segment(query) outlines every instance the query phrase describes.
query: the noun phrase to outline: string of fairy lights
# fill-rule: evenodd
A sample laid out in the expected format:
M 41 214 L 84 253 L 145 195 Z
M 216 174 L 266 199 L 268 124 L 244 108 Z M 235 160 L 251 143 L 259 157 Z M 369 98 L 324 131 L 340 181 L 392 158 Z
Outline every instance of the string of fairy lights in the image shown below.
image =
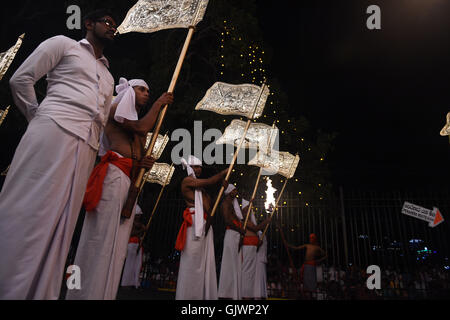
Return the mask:
M 237 57 L 234 49 L 231 53 L 233 62 L 237 62 L 240 68 L 239 72 L 241 83 L 250 83 L 260 85 L 267 81 L 266 68 L 264 61 L 265 51 L 258 43 L 245 43 L 248 41 L 239 34 L 237 29 L 228 20 L 223 20 L 223 30 L 220 34 L 220 41 L 219 78 L 222 82 L 227 75 L 227 46 L 234 46 L 244 48 Z M 296 136 L 298 132 L 295 119 L 291 119 L 285 114 L 284 110 L 277 109 L 276 91 L 267 84 L 271 92 L 267 100 L 265 111 L 263 117 L 266 123 L 274 120 L 280 131 L 280 138 L 287 135 Z M 312 148 L 307 143 L 304 137 L 296 137 L 295 140 L 304 153 L 311 152 Z M 294 176 L 291 180 L 297 184 L 292 189 L 300 189 L 299 185 L 303 181 L 298 177 Z M 307 207 L 311 206 L 311 202 L 303 198 L 303 205 Z M 233 169 L 232 171 L 240 177 L 244 177 L 244 173 Z M 271 177 L 272 180 L 279 179 L 280 184 L 284 182 L 285 177 L 276 178 Z M 305 196 L 302 191 L 296 191 L 297 196 L 301 198 Z M 325 161 L 325 156 L 322 154 L 318 160 L 321 162 Z M 322 183 L 316 183 L 317 188 L 322 188 Z M 288 201 L 282 201 L 281 205 L 287 205 Z M 300 158 L 300 167 L 302 162 L 302 157 L 299 152 Z M 324 200 L 324 196 L 320 195 L 319 200 Z M 255 212 L 261 211 L 256 205 Z M 233 64 L 232 70 L 235 71 L 236 65 Z M 264 194 L 258 197 L 264 199 Z M 233 185 L 237 186 L 236 181 Z M 254 122 L 258 121 L 255 118 Z

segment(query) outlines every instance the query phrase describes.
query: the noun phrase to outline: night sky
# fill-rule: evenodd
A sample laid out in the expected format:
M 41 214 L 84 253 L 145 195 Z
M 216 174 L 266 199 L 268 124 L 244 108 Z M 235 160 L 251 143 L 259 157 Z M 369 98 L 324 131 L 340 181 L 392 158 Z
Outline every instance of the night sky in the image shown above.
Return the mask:
M 341 0 L 337 1 L 304 0 L 300 1 L 258 1 L 258 16 L 264 35 L 264 39 L 275 51 L 268 70 L 269 76 L 278 78 L 289 96 L 291 116 L 304 115 L 315 129 L 338 133 L 333 152 L 326 160 L 332 171 L 332 184 L 346 188 L 376 189 L 411 188 L 448 188 L 450 149 L 449 138 L 440 136 L 439 132 L 445 124 L 445 115 L 450 109 L 450 86 L 449 81 L 450 61 L 450 2 L 446 0 L 401 0 L 391 1 Z M 21 6 L 20 1 L 11 4 L 11 9 L 2 11 L 1 52 L 10 47 L 22 31 L 21 27 L 39 28 L 44 39 L 54 35 L 56 25 L 65 25 L 66 15 L 60 2 L 48 14 L 41 17 L 42 24 L 29 26 L 27 22 L 14 18 Z M 367 7 L 373 3 L 381 7 L 381 30 L 367 30 Z M 24 43 L 22 51 L 31 51 L 30 44 Z M 33 1 L 30 5 L 40 7 L 42 2 Z M 65 8 L 71 3 L 64 1 Z M 19 67 L 14 62 L 11 68 Z M 24 59 L 19 51 L 18 58 Z
M 315 127 L 327 132 L 337 132 L 339 135 L 335 142 L 335 150 L 328 160 L 333 172 L 333 184 L 351 188 L 374 189 L 412 188 L 416 189 L 442 187 L 448 188 L 450 155 L 449 138 L 438 135 L 445 123 L 445 115 L 450 109 L 449 61 L 450 57 L 450 2 L 444 0 L 422 1 L 408 0 L 386 1 L 332 1 L 308 0 L 291 2 L 288 7 L 280 7 L 280 1 L 270 1 L 260 6 L 261 25 L 265 33 L 265 38 L 275 49 L 270 72 L 281 80 L 289 95 L 292 115 L 303 114 Z M 381 30 L 368 30 L 366 26 L 367 15 L 366 10 L 370 4 L 377 4 L 381 9 Z

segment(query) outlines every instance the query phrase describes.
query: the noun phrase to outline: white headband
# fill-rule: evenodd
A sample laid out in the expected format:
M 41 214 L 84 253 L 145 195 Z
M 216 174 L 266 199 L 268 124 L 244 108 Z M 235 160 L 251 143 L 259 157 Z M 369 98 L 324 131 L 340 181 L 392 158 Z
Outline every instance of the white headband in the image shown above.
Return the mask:
M 119 81 L 119 85 L 115 87 L 117 95 L 114 100 L 114 103 L 118 103 L 114 117 L 115 120 L 120 123 L 123 123 L 124 119 L 131 120 L 133 121 L 138 120 L 138 117 L 135 105 L 135 92 L 133 87 L 138 86 L 142 86 L 149 89 L 148 85 L 144 80 L 138 79 L 133 79 L 129 81 L 122 77 L 121 77 Z
M 224 190 L 225 195 L 227 195 L 232 191 L 235 189 L 236 189 L 234 185 L 230 183 L 225 191 Z
M 187 161 L 183 158 L 181 158 L 181 163 L 183 167 L 183 169 L 187 170 L 187 175 L 196 177 L 195 176 L 194 170 L 190 167 L 193 166 L 201 166 L 202 164 L 202 163 L 199 159 L 194 156 L 190 155 L 188 158 L 188 161 Z

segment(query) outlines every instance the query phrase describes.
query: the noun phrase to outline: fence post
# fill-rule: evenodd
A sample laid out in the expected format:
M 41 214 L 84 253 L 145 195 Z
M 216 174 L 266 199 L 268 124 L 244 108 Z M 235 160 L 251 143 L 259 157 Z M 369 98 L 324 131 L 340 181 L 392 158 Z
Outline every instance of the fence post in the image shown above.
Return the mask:
M 339 187 L 340 193 L 341 211 L 342 223 L 343 233 L 344 247 L 345 259 L 346 267 L 347 267 L 349 262 L 348 259 L 348 253 L 347 238 L 346 223 L 345 216 L 344 201 L 343 190 L 342 186 Z

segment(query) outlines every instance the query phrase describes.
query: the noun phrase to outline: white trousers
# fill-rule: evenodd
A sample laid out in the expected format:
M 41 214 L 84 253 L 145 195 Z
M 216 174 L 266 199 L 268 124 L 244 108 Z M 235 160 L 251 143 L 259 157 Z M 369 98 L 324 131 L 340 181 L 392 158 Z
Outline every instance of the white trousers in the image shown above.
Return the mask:
M 183 250 L 181 253 L 176 292 L 176 300 L 217 300 L 217 284 L 215 258 L 213 236 L 213 229 L 211 227 L 206 237 L 203 235 L 199 240 L 194 240 L 194 229 L 192 226 L 187 228 L 186 237 L 186 242 Z
M 242 249 L 243 253 L 242 274 L 242 298 L 254 298 L 255 296 L 254 288 L 255 284 L 256 264 L 256 253 L 257 247 L 253 246 L 243 245 Z
M 139 285 L 139 278 L 142 265 L 142 248 L 139 249 L 139 252 L 136 251 L 139 245 L 138 243 L 129 243 L 128 246 L 126 259 L 122 277 L 121 286 L 133 286 L 138 289 Z
M 83 141 L 60 127 L 51 119 L 45 116 L 38 116 L 32 119 L 16 150 L 0 196 L 0 299 L 58 299 L 62 283 L 66 259 L 86 188 L 87 182 L 95 161 L 96 152 Z
M 127 251 L 127 247 L 135 214 L 135 208 L 130 219 L 121 218 L 120 214 L 127 197 L 130 181 L 129 177 L 114 165 L 109 164 L 103 186 L 101 198 L 95 210 L 86 214 L 80 239 L 75 258 L 74 264 L 81 268 L 81 289 L 68 290 L 66 300 L 112 300 L 116 298 L 123 266 Z
M 267 298 L 267 275 L 266 271 L 267 257 L 266 255 L 267 251 L 267 241 L 265 237 L 264 238 L 263 243 L 259 249 L 256 254 L 256 262 L 255 285 L 255 298 L 262 299 Z
M 242 263 L 242 250 L 238 251 L 240 238 L 240 234 L 234 230 L 228 229 L 225 233 L 223 248 L 222 258 L 219 282 L 218 296 L 221 298 L 230 298 L 236 300 L 241 300 L 241 283 L 242 273 L 241 269 Z

